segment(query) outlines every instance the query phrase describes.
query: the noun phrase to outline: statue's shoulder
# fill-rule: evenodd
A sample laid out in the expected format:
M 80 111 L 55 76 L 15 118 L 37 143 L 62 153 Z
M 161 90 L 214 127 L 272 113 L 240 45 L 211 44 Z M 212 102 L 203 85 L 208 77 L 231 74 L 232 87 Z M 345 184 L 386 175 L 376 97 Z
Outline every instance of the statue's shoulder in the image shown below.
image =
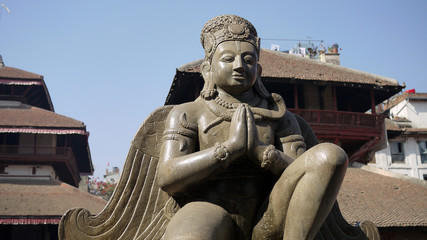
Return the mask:
M 179 123 L 180 125 L 184 118 L 189 124 L 199 125 L 198 124 L 200 118 L 203 114 L 205 109 L 202 103 L 197 101 L 192 101 L 194 102 L 182 103 L 184 104 L 175 105 L 171 110 L 169 114 L 167 119 L 166 126 L 171 127 L 173 127 Z
M 287 110 L 283 118 L 278 121 L 276 132 L 276 137 L 280 138 L 296 134 L 301 135 L 304 139 L 304 141 L 308 149 L 312 147 L 317 144 L 318 144 L 318 140 L 314 132 L 309 124 L 300 116 L 293 113 Z
M 287 109 L 286 108 L 283 98 L 278 94 L 272 92 L 271 96 L 274 102 L 276 102 L 278 107 L 280 108 L 280 107 L 284 108 L 284 114 L 280 117 L 276 123 L 276 136 L 279 137 L 284 137 L 290 135 L 297 134 L 301 135 L 301 131 L 299 123 L 295 115 Z
M 276 130 L 276 136 L 279 137 L 284 137 L 290 135 L 298 134 L 301 135 L 301 131 L 300 126 L 295 116 L 292 112 L 288 111 L 286 111 L 285 115 L 280 119 L 278 120 Z

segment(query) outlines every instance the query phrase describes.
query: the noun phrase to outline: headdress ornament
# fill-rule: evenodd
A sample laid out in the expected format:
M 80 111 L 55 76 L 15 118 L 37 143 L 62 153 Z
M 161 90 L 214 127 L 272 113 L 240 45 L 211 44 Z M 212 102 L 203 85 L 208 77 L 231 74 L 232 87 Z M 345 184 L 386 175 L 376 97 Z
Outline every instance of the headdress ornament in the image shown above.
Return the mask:
M 255 27 L 247 20 L 241 17 L 234 15 L 222 15 L 213 18 L 206 23 L 203 28 L 201 34 L 201 43 L 205 51 L 205 60 L 211 62 L 213 54 L 220 43 L 227 41 L 231 41 L 235 40 L 248 42 L 254 45 L 259 54 L 260 44 L 260 40 L 257 35 Z

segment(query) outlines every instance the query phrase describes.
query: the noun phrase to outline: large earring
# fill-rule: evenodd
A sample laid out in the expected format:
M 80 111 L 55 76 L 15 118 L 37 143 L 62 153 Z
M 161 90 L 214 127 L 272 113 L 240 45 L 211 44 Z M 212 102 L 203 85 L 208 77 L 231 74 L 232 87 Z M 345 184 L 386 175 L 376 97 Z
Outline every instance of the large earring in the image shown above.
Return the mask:
M 255 82 L 254 87 L 257 93 L 263 98 L 268 98 L 270 97 L 270 93 L 267 90 L 262 82 L 261 77 L 262 68 L 261 65 L 257 64 L 259 65 L 257 66 L 259 74 Z
M 204 79 L 204 84 L 203 88 L 200 93 L 200 96 L 206 100 L 209 100 L 215 98 L 217 94 L 216 86 L 212 78 L 212 74 L 210 72 L 210 64 L 206 62 L 203 62 L 201 66 L 202 75 Z
M 209 100 L 215 98 L 217 94 L 216 86 L 212 80 L 211 78 L 211 74 L 209 74 L 208 77 L 209 79 L 204 78 L 205 82 L 203 88 L 200 93 L 200 96 L 206 100 Z

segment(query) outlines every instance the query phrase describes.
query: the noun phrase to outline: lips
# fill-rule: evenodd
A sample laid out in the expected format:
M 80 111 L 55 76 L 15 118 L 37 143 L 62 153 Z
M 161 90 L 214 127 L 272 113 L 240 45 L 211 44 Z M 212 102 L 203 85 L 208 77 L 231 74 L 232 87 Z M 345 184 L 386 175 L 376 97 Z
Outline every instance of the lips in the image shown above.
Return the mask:
M 233 74 L 232 77 L 233 79 L 238 80 L 245 80 L 246 78 L 247 77 L 241 74 Z

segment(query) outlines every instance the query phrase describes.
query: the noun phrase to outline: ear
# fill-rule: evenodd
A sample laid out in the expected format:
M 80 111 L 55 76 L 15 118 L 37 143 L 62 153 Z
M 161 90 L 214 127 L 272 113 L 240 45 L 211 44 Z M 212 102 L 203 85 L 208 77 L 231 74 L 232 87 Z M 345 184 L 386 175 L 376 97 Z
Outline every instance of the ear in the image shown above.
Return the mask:
M 268 98 L 270 95 L 266 89 L 263 83 L 262 84 L 261 76 L 262 72 L 262 68 L 260 64 L 257 64 L 257 77 L 256 81 L 254 85 L 255 89 L 260 96 L 264 98 Z
M 204 61 L 201 65 L 201 67 L 200 65 L 202 75 L 205 80 L 209 80 L 209 75 L 211 70 L 211 66 L 209 62 L 208 61 Z

